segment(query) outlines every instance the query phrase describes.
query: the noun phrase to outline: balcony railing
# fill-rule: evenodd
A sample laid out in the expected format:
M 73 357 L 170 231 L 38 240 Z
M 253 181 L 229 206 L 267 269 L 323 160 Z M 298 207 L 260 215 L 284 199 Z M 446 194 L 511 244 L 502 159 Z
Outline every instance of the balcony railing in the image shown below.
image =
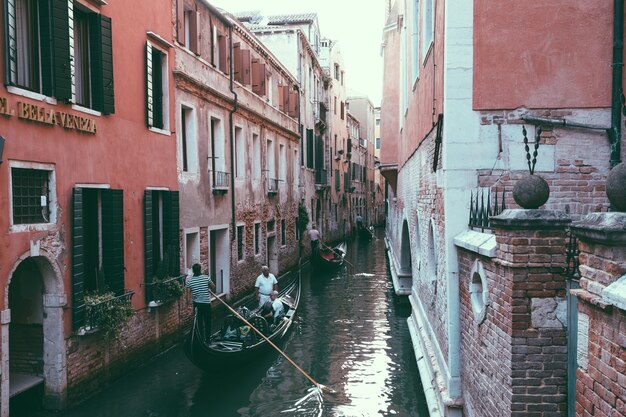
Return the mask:
M 280 181 L 281 180 L 272 178 L 268 178 L 267 181 L 267 189 L 268 195 L 274 195 L 278 193 L 278 186 Z
M 161 305 L 178 298 L 182 295 L 185 284 L 185 275 L 180 275 L 180 276 L 163 279 L 156 279 L 153 281 L 145 284 L 146 288 L 146 292 L 150 301 L 148 306 L 153 307 Z
M 215 171 L 211 171 L 210 174 L 212 181 L 212 189 L 214 193 L 220 192 L 223 193 L 228 191 L 230 182 L 230 174 L 227 172 Z
M 134 294 L 134 290 L 126 290 L 123 295 L 115 296 L 111 293 L 91 296 L 93 300 L 103 299 L 99 302 L 90 302 L 86 295 L 85 306 L 85 315 L 84 326 L 79 330 L 79 334 L 84 334 L 93 332 L 103 328 L 108 331 L 111 326 L 115 325 L 124 311 L 132 313 L 131 299 Z

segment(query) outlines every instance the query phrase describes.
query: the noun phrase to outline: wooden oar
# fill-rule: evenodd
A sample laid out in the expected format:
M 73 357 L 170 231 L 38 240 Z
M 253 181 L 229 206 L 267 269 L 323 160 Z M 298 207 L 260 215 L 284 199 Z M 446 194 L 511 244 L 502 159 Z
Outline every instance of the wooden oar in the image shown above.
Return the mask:
M 299 371 L 310 381 L 317 387 L 326 392 L 331 393 L 335 393 L 335 391 L 330 388 L 318 383 L 299 366 L 284 352 L 260 331 L 250 323 L 234 309 L 221 299 L 209 289 L 209 293 L 214 297 L 221 303 L 232 313 L 241 320 L 252 329 L 267 342 L 278 352 L 286 359 Z

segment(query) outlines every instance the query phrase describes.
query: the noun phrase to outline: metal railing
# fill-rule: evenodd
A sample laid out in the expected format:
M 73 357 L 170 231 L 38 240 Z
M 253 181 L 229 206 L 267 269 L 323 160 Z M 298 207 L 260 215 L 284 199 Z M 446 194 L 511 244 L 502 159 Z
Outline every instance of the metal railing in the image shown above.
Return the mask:
M 215 171 L 211 171 L 212 182 L 212 186 L 213 190 L 228 190 L 230 183 L 230 174 L 227 172 Z
M 118 306 L 124 306 L 122 305 L 131 306 L 131 299 L 134 294 L 134 290 L 126 290 L 124 294 L 112 298 L 95 304 L 85 304 L 85 322 L 84 329 L 93 331 L 97 329 L 101 326 L 111 313 L 110 312 Z
M 160 305 L 178 298 L 182 295 L 184 288 L 186 274 L 161 280 L 157 279 L 145 284 L 146 287 L 147 299 Z
M 483 231 L 490 228 L 490 217 L 498 215 L 506 209 L 505 198 L 506 189 L 503 189 L 501 193 L 500 203 L 498 199 L 498 191 L 496 190 L 493 194 L 495 197 L 492 204 L 492 195 L 490 189 L 481 188 L 476 190 L 476 192 L 471 191 L 471 197 L 469 219 L 468 226 L 471 228 L 479 228 Z

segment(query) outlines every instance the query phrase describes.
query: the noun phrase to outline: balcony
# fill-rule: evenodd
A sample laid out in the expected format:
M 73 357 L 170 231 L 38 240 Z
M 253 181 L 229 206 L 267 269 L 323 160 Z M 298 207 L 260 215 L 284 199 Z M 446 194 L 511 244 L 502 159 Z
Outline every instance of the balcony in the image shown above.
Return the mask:
M 211 180 L 212 184 L 212 190 L 213 194 L 223 194 L 227 192 L 229 188 L 230 182 L 230 175 L 228 172 L 214 171 L 210 171 Z
M 327 188 L 329 187 L 328 178 L 328 174 L 326 170 L 322 169 L 318 169 L 315 173 L 315 187 L 316 191 L 322 191 Z
M 134 294 L 134 290 L 126 290 L 122 295 L 116 296 L 111 292 L 84 295 L 85 308 L 84 325 L 78 331 L 77 335 L 83 335 L 95 332 L 99 330 L 103 330 L 105 334 L 116 333 L 119 328 L 125 324 L 127 320 L 134 312 L 131 303 L 131 299 Z
M 153 281 L 145 284 L 146 288 L 147 297 L 150 301 L 148 305 L 150 307 L 157 307 L 179 298 L 184 293 L 185 279 L 186 275 L 182 275 L 175 277 L 170 277 L 163 279 L 154 278 Z
M 267 178 L 267 190 L 268 196 L 273 196 L 277 194 L 278 192 L 278 187 L 280 180 L 278 179 L 271 178 Z

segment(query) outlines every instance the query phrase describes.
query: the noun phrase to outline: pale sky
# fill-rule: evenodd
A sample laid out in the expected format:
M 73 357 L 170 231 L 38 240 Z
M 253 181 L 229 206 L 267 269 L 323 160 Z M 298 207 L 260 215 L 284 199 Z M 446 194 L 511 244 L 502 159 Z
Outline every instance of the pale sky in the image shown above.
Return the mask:
M 382 94 L 382 59 L 380 53 L 384 20 L 384 0 L 261 0 L 209 0 L 210 3 L 229 12 L 260 10 L 263 15 L 269 15 L 293 13 L 307 13 L 314 12 L 318 14 L 321 36 L 338 41 L 343 58 L 346 72 L 345 78 L 347 89 L 368 95 L 374 106 L 379 106 Z

